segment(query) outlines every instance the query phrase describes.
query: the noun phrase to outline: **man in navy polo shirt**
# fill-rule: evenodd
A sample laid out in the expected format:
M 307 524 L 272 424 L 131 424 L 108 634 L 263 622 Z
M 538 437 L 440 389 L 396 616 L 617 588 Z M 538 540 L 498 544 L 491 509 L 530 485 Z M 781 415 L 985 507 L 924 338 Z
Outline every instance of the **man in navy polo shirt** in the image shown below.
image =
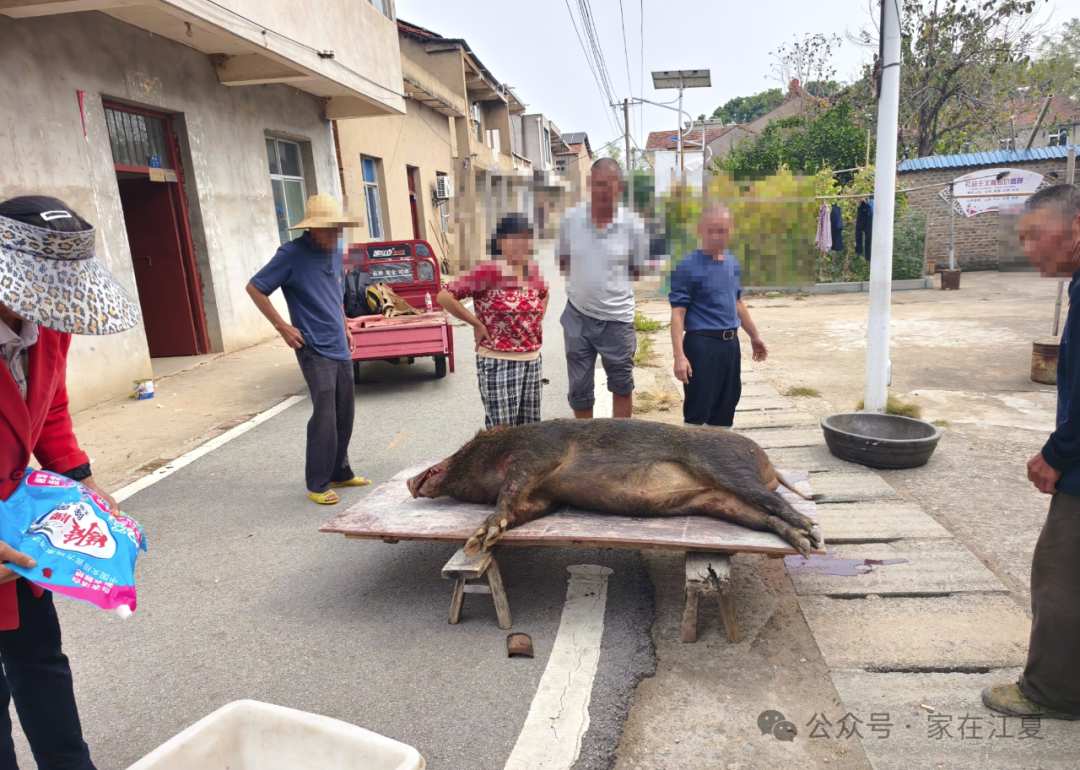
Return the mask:
M 675 361 L 674 376 L 685 385 L 684 422 L 688 425 L 708 425 L 730 430 L 741 393 L 741 357 L 738 331 L 741 326 L 750 337 L 754 361 L 765 361 L 768 350 L 741 297 L 737 259 L 727 250 L 732 230 L 732 213 L 723 204 L 712 204 L 703 212 L 698 231 L 703 246 L 680 261 L 673 272 L 669 300 L 672 307 L 671 330 Z
M 336 199 L 329 195 L 314 195 L 308 200 L 304 219 L 289 230 L 307 230 L 302 236 L 281 246 L 273 258 L 248 282 L 247 291 L 257 306 L 295 353 L 311 395 L 314 412 L 308 424 L 305 473 L 309 499 L 320 504 L 333 504 L 340 500 L 331 487 L 362 486 L 371 482 L 354 475 L 348 460 L 348 447 L 353 427 L 355 402 L 351 355 L 356 343 L 348 329 L 343 309 L 343 257 L 340 241 L 344 227 L 357 227 L 360 223 L 344 215 Z M 282 290 L 289 312 L 291 324 L 281 318 L 268 296 L 278 289 Z

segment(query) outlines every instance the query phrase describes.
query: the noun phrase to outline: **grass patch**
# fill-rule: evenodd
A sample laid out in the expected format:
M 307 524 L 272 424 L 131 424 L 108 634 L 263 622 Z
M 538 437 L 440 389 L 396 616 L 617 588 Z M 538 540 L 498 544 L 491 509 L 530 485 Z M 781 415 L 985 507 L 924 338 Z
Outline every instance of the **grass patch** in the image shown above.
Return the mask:
M 658 389 L 653 390 L 635 394 L 633 413 L 638 414 L 647 414 L 653 411 L 669 411 L 678 401 L 678 395 Z
M 922 413 L 921 407 L 915 404 L 904 402 L 890 394 L 887 399 L 886 414 L 901 416 L 915 419 L 919 419 Z M 862 411 L 864 407 L 864 400 L 860 400 L 856 407 L 856 411 Z
M 948 427 L 949 423 L 947 420 L 943 419 L 932 420 L 932 424 L 939 427 Z
M 635 330 L 639 332 L 652 332 L 668 328 L 668 324 L 647 317 L 639 313 L 635 313 L 634 324 Z
M 784 394 L 785 396 L 792 397 L 811 397 L 815 398 L 820 397 L 820 393 L 816 388 L 799 386 L 789 388 Z
M 772 299 L 779 298 L 783 298 L 787 296 L 785 293 L 779 292 L 768 292 L 764 294 L 764 298 Z
M 639 335 L 637 350 L 634 355 L 633 360 L 635 366 L 654 366 L 649 362 L 653 355 L 651 351 L 652 340 L 643 335 Z

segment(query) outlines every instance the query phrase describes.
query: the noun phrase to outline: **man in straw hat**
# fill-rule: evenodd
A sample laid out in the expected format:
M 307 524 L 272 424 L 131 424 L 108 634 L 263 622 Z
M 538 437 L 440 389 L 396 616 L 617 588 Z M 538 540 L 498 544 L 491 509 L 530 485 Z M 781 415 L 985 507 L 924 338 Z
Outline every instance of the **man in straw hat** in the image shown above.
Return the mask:
M 141 318 L 139 308 L 94 256 L 95 229 L 62 202 L 45 196 L 25 196 L 0 202 L 0 502 L 8 500 L 18 487 L 33 454 L 42 468 L 83 483 L 118 511 L 115 501 L 97 486 L 91 474 L 89 458 L 80 448 L 73 431 L 66 391 L 66 358 L 72 334 L 105 335 L 133 328 Z M 0 768 L 17 768 L 8 707 L 12 699 L 39 769 L 93 770 L 75 702 L 71 669 L 61 647 L 61 632 L 51 594 L 21 578 L 0 563 L 0 724 Z M 36 561 L 0 541 L 0 561 L 33 568 Z
M 259 309 L 290 347 L 294 349 L 312 398 L 313 414 L 308 424 L 305 472 L 308 498 L 319 504 L 334 504 L 340 500 L 332 488 L 368 485 L 370 481 L 354 475 L 348 460 L 348 448 L 354 421 L 354 392 L 351 357 L 355 344 L 347 325 L 343 309 L 343 255 L 340 243 L 343 228 L 360 226 L 359 221 L 346 215 L 337 199 L 329 195 L 315 195 L 308 198 L 305 218 L 289 230 L 306 230 L 302 236 L 281 246 L 273 258 L 248 282 L 247 291 Z M 268 296 L 280 287 L 289 310 L 290 322 L 283 320 Z

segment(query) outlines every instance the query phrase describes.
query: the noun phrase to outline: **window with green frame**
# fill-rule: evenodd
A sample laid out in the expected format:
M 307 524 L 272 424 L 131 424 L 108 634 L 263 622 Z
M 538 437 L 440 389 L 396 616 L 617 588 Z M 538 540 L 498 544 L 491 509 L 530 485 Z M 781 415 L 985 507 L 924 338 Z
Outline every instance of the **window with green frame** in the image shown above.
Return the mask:
M 298 143 L 286 140 L 266 137 L 266 146 L 280 243 L 284 244 L 301 235 L 303 231 L 291 231 L 287 229 L 303 220 L 307 197 L 305 191 L 300 147 Z

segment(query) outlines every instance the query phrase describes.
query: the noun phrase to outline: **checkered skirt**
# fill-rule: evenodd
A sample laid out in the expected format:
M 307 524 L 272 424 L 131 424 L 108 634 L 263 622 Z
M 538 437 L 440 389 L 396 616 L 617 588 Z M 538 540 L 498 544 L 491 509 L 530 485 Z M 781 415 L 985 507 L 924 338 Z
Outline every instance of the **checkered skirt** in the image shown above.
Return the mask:
M 530 361 L 500 359 L 477 356 L 477 373 L 480 392 L 486 415 L 485 424 L 488 429 L 496 425 L 517 425 L 540 421 L 542 366 L 542 356 Z

